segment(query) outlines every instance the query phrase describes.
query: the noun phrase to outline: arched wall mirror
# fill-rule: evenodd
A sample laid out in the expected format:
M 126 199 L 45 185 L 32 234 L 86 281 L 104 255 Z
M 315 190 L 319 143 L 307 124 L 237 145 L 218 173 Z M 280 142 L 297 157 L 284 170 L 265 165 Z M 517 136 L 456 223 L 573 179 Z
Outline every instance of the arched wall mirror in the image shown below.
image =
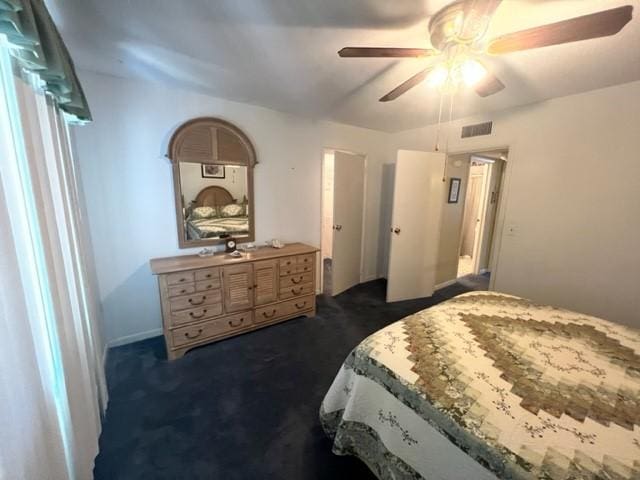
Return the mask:
M 253 168 L 257 162 L 254 148 L 246 135 L 237 127 L 223 120 L 208 117 L 190 120 L 179 127 L 170 139 L 168 156 L 172 162 L 178 236 L 180 249 L 224 243 L 226 238 L 233 237 L 240 243 L 253 241 L 255 237 L 254 225 Z

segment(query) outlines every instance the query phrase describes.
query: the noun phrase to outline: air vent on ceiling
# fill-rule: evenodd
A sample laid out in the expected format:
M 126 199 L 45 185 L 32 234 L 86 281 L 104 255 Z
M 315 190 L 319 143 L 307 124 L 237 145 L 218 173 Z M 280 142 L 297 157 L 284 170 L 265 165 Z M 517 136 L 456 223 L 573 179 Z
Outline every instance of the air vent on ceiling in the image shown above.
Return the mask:
M 462 127 L 461 138 L 466 138 L 484 135 L 490 135 L 492 131 L 492 121 L 478 124 L 464 126 Z

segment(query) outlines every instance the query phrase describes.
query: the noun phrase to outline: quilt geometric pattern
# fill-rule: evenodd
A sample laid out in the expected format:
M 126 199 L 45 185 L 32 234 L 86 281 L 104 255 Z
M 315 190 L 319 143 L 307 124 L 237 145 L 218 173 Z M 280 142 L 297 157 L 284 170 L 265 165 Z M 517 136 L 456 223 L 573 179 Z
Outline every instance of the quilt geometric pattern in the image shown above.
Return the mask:
M 413 377 L 399 369 L 393 375 L 411 383 L 409 387 L 441 413 L 429 419 L 463 448 L 471 448 L 469 438 L 484 442 L 487 454 L 478 453 L 478 458 L 500 455 L 508 477 L 568 479 L 640 479 L 640 332 L 600 319 L 532 302 L 518 297 L 490 292 L 473 292 L 415 314 L 367 339 L 362 346 L 375 362 L 390 368 L 406 362 Z

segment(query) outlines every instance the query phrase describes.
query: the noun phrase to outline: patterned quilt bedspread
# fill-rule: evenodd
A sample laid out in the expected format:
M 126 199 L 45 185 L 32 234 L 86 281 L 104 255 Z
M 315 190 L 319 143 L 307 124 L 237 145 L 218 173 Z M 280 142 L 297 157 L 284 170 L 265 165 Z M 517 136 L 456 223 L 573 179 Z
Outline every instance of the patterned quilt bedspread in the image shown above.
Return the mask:
M 361 457 L 380 479 L 555 479 L 640 479 L 640 332 L 596 318 L 493 292 L 467 293 L 398 321 L 368 337 L 346 359 L 324 400 L 320 412 L 321 425 L 333 440 L 333 452 Z
M 249 218 L 246 216 L 238 217 L 222 217 L 198 219 L 190 219 L 186 222 L 188 238 L 193 239 L 216 237 L 223 233 L 227 233 L 231 235 L 247 234 L 249 230 Z

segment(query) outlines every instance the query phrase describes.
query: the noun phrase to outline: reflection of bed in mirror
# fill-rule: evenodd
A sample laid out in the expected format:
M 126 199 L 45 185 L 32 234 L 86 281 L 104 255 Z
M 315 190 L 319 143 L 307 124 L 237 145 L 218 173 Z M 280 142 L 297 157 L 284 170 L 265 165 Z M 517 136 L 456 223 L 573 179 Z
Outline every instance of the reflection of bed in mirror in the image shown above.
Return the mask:
M 228 234 L 232 236 L 239 236 L 248 235 L 249 231 L 248 203 L 246 197 L 242 199 L 234 199 L 228 190 L 219 186 L 208 186 L 200 191 L 195 198 L 189 205 L 186 211 L 186 234 L 188 240 L 192 240 L 208 238 L 218 238 L 223 234 Z

